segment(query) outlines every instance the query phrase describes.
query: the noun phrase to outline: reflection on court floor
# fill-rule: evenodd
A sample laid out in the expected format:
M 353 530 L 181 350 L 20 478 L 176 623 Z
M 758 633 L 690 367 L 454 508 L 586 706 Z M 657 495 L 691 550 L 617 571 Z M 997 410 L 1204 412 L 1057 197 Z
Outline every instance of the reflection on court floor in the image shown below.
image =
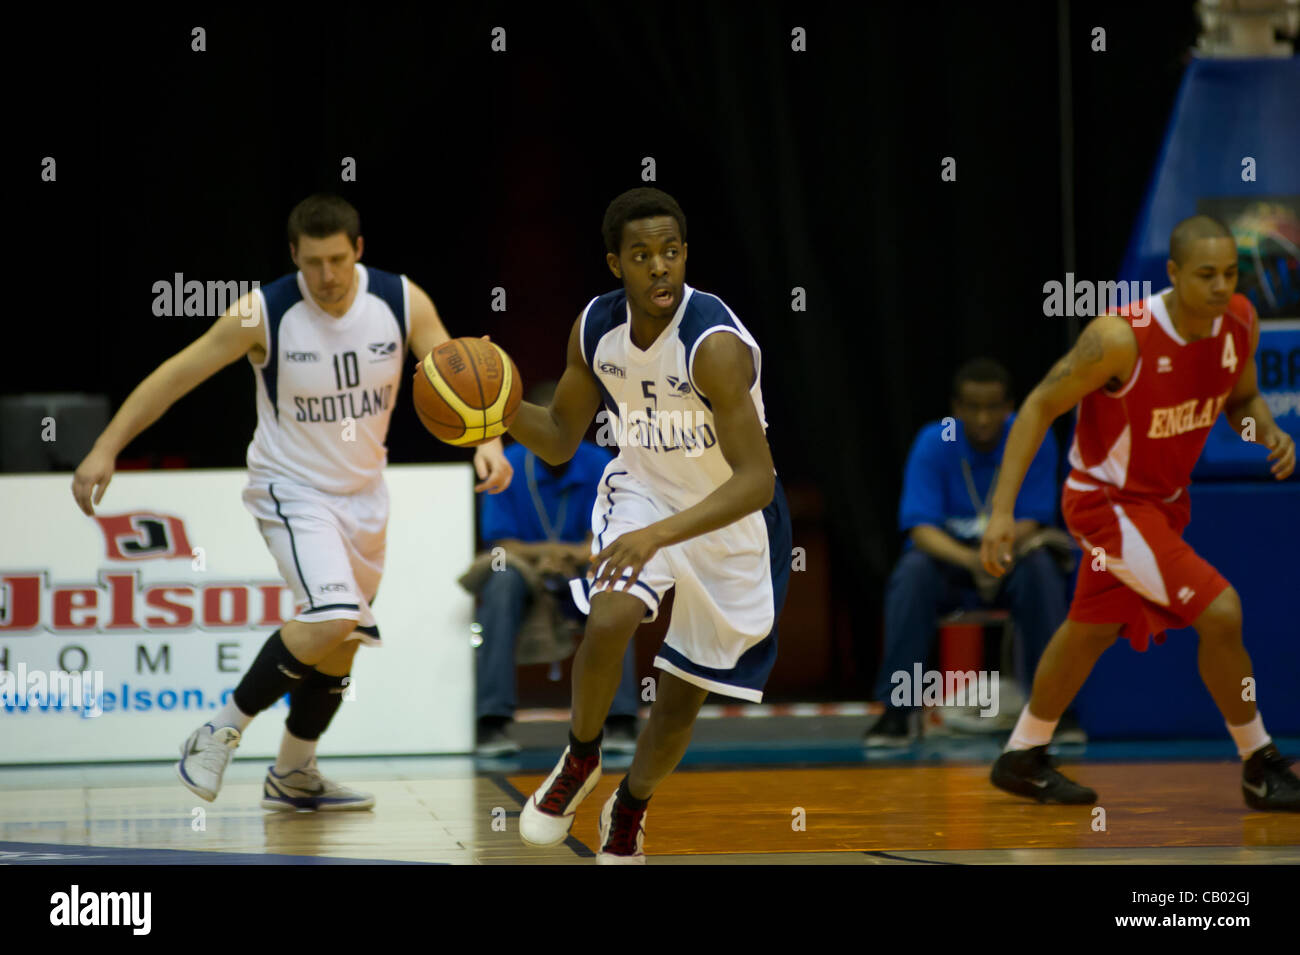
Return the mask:
M 842 743 L 803 747 L 711 743 L 695 747 L 681 770 L 665 782 L 649 807 L 645 848 L 652 863 L 998 864 L 1041 863 L 1300 863 L 1300 815 L 1250 812 L 1241 801 L 1239 764 L 1220 757 L 1221 744 L 1190 744 L 1100 744 L 1068 756 L 1071 775 L 1100 792 L 1098 807 L 1044 807 L 995 791 L 987 782 L 989 741 L 961 741 L 870 760 Z M 601 783 L 579 810 L 571 838 L 557 848 L 535 851 L 520 844 L 517 823 L 521 802 L 544 778 L 559 751 L 538 750 L 513 760 L 474 760 L 462 757 L 322 759 L 326 773 L 377 795 L 374 812 L 276 814 L 257 807 L 265 761 L 235 761 L 216 803 L 202 803 L 177 782 L 171 764 L 0 768 L 0 861 L 19 864 L 409 863 L 456 864 L 589 864 L 593 861 L 598 810 L 627 768 L 629 757 L 607 759 Z

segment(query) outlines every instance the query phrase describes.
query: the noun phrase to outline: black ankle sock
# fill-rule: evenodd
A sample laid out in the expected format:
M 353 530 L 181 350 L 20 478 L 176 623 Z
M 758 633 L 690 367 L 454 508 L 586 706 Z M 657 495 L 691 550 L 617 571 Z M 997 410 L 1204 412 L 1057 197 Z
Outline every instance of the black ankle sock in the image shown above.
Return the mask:
M 312 669 L 293 691 L 290 697 L 290 710 L 285 726 L 292 735 L 303 740 L 318 740 L 327 728 L 342 702 L 350 676 L 331 676 Z
M 572 755 L 578 758 L 589 758 L 598 754 L 600 750 L 600 745 L 603 738 L 603 729 L 594 740 L 586 742 L 579 742 L 570 729 L 569 738 L 569 748 Z
M 628 778 L 625 776 L 620 783 L 616 793 L 618 800 L 624 804 L 628 808 L 638 811 L 644 810 L 648 804 L 650 798 L 644 799 L 638 799 L 632 796 L 628 789 Z
M 299 685 L 314 669 L 295 658 L 284 644 L 281 637 L 281 631 L 277 630 L 267 640 L 254 662 L 233 693 L 233 699 L 240 710 L 247 715 L 253 716 L 268 708 L 284 695 Z

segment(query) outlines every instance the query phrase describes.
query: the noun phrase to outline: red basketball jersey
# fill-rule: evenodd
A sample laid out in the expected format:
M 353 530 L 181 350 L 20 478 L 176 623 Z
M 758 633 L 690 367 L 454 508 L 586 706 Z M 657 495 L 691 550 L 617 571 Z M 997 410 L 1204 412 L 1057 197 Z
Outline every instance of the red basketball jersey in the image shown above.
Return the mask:
M 1130 319 L 1137 341 L 1139 355 L 1128 381 L 1115 391 L 1100 390 L 1087 394 L 1081 402 L 1069 457 L 1074 481 L 1099 481 L 1132 494 L 1170 499 L 1186 487 L 1212 427 L 1250 358 L 1250 343 L 1256 316 L 1250 301 L 1241 294 L 1233 295 L 1223 315 L 1215 319 L 1209 337 L 1188 343 L 1175 331 L 1161 294 L 1120 310 L 1120 314 Z

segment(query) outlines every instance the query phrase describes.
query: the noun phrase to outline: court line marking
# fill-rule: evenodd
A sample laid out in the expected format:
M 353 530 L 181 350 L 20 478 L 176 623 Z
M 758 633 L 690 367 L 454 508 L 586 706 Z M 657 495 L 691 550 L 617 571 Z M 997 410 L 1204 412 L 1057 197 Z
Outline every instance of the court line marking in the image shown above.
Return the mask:
M 15 841 L 0 841 L 0 862 L 7 864 L 51 864 L 137 866 L 213 865 L 218 864 L 241 865 L 446 865 L 450 863 L 355 857 L 341 857 L 273 852 L 259 852 L 247 849 L 179 849 L 155 846 L 111 846 L 64 843 L 31 843 Z M 93 862 L 89 860 L 107 860 L 102 862 Z
M 953 866 L 963 866 L 968 865 L 965 863 L 911 858 L 894 854 L 889 852 L 878 850 L 867 850 L 862 853 L 869 856 L 874 856 L 892 860 L 920 864 L 927 864 Z
M 509 797 L 516 800 L 521 811 L 528 797 L 511 784 L 506 776 L 500 773 L 483 773 L 484 777 L 489 779 Z M 596 853 L 570 833 L 566 838 L 563 844 L 569 848 L 580 858 L 595 858 Z

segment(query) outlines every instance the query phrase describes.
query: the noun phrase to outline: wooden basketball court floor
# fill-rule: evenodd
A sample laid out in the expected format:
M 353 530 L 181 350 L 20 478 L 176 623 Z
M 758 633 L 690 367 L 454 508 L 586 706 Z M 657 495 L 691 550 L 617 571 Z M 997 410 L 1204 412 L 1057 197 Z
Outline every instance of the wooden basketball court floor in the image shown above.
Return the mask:
M 651 864 L 1300 864 L 1300 815 L 1250 812 L 1240 797 L 1240 768 L 1223 743 L 1093 744 L 1060 749 L 1068 772 L 1100 793 L 1098 807 L 1043 807 L 1000 793 L 988 783 L 989 766 L 999 747 L 992 739 L 927 741 L 899 754 L 863 753 L 852 734 L 742 742 L 709 739 L 707 731 L 656 795 L 647 816 L 646 850 Z M 518 809 L 549 771 L 562 746 L 562 726 L 553 745 L 531 748 L 514 758 L 418 757 L 321 760 L 326 774 L 376 795 L 373 812 L 270 814 L 257 806 L 268 760 L 235 760 L 216 803 L 202 803 L 178 783 L 171 763 L 0 768 L 0 862 L 72 864 L 335 864 L 339 863 L 592 864 L 599 809 L 630 763 L 630 756 L 606 756 L 603 779 L 581 808 L 567 843 L 549 850 L 529 849 L 518 839 Z M 1284 752 L 1296 752 L 1298 741 L 1278 740 Z

